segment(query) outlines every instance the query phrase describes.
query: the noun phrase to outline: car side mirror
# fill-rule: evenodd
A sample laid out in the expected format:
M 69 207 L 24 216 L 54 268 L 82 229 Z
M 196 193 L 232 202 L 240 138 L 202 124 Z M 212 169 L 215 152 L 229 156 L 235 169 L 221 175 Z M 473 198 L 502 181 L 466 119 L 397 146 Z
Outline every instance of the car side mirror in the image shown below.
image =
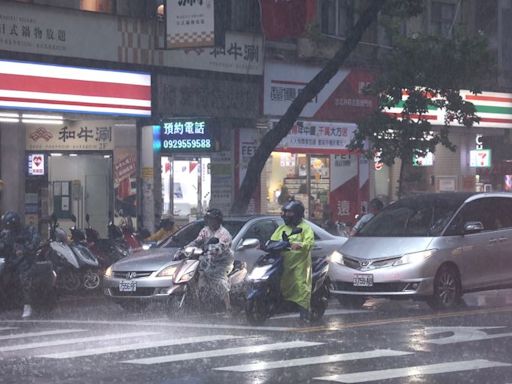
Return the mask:
M 237 247 L 237 251 L 254 248 L 258 248 L 260 246 L 260 242 L 258 239 L 252 238 L 247 238 L 249 239 L 244 239 L 241 244 Z
M 471 222 L 466 222 L 464 225 L 464 234 L 469 234 L 482 232 L 484 229 L 484 227 L 482 223 L 478 221 L 469 221 Z

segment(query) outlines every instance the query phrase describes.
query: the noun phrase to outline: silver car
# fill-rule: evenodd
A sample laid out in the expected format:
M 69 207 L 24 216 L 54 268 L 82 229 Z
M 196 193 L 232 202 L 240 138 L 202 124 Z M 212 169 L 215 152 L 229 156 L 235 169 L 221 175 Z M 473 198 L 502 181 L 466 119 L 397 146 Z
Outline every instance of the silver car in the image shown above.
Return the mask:
M 115 263 L 106 271 L 103 281 L 104 295 L 120 305 L 127 310 L 140 310 L 153 300 L 167 300 L 172 286 L 172 274 L 168 272 L 174 269 L 177 262 L 173 260 L 173 255 L 180 249 L 195 239 L 201 229 L 205 225 L 203 220 L 198 220 L 186 225 L 172 236 L 158 244 L 156 248 L 140 251 Z M 235 217 L 225 218 L 223 224 L 233 237 L 232 247 L 236 259 L 247 263 L 247 270 L 251 271 L 257 258 L 264 253 L 260 248 L 271 236 L 277 227 L 283 222 L 279 216 L 252 216 L 250 217 Z M 313 223 L 309 222 L 315 234 L 315 244 L 313 250 L 313 257 L 327 256 L 342 245 L 346 238 L 333 235 Z
M 387 206 L 341 247 L 330 256 L 330 276 L 333 288 L 331 292 L 344 305 L 354 307 L 361 306 L 368 297 L 406 298 L 425 299 L 432 308 L 440 309 L 453 307 L 461 302 L 461 296 L 466 292 L 512 287 L 512 193 L 430 193 L 402 199 Z

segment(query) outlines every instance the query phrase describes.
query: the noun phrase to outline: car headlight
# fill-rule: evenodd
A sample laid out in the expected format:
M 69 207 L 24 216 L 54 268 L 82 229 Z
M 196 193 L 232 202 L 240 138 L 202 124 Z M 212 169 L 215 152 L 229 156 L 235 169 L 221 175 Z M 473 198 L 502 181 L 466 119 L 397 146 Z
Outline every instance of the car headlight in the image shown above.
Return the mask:
M 272 266 L 272 263 L 271 265 L 267 265 L 263 266 L 255 267 L 247 277 L 248 280 L 265 280 L 268 278 L 268 274 L 266 277 L 265 275 L 267 272 Z
M 171 265 L 161 270 L 156 276 L 157 277 L 173 277 L 178 267 L 174 265 Z
M 397 266 L 401 265 L 421 262 L 427 259 L 434 254 L 436 250 L 432 249 L 433 250 L 427 250 L 418 252 L 410 253 L 404 255 L 393 263 L 393 266 Z
M 105 270 L 104 277 L 110 278 L 111 276 L 112 278 L 112 266 L 110 266 Z
M 333 251 L 329 257 L 330 261 L 339 264 L 344 265 L 344 260 L 343 256 L 340 252 L 336 251 Z

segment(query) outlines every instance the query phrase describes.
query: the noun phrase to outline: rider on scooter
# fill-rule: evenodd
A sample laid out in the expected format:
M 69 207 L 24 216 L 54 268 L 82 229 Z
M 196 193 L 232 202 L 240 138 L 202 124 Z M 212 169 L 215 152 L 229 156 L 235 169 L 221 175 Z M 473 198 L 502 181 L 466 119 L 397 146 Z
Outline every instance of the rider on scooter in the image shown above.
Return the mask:
M 223 213 L 218 209 L 212 208 L 206 211 L 204 218 L 206 226 L 201 229 L 196 239 L 185 247 L 193 246 L 197 246 L 201 247 L 208 243 L 208 239 L 215 238 L 219 239 L 218 243 L 208 245 L 207 254 L 211 261 L 201 275 L 199 282 L 199 287 L 205 287 L 212 292 L 217 297 L 222 298 L 227 312 L 231 311 L 229 292 L 230 288 L 229 284 L 228 275 L 233 268 L 234 260 L 234 256 L 231 249 L 232 237 L 228 230 L 222 226 L 223 220 Z
M 271 240 L 281 240 L 283 231 L 289 234 L 296 228 L 301 228 L 302 232 L 289 236 L 291 250 L 283 252 L 283 264 L 284 268 L 281 280 L 281 292 L 284 300 L 293 302 L 298 305 L 301 319 L 306 322 L 310 320 L 310 315 L 312 283 L 312 269 L 311 250 L 314 244 L 314 233 L 311 227 L 303 220 L 305 208 L 301 202 L 296 200 L 291 200 L 282 207 L 282 212 L 281 216 L 285 223 L 278 227 L 271 237 Z
M 31 270 L 35 260 L 35 251 L 39 245 L 40 241 L 40 237 L 35 227 L 31 226 L 23 227 L 20 215 L 16 212 L 12 211 L 8 211 L 1 217 L 2 226 L 2 230 L 0 234 L 0 252 L 5 259 L 6 266 L 6 271 L 19 279 L 22 291 L 24 308 L 22 316 L 23 320 L 32 316 L 32 300 L 31 296 L 32 282 Z

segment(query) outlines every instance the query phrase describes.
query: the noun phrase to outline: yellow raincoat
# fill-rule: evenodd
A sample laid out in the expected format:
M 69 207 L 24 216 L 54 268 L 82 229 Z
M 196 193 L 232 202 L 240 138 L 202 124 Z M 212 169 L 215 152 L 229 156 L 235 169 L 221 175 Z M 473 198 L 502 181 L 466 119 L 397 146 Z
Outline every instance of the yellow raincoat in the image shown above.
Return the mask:
M 281 290 L 284 300 L 292 301 L 309 311 L 310 307 L 312 284 L 312 271 L 311 250 L 314 244 L 314 233 L 310 226 L 303 220 L 296 226 L 302 228 L 302 232 L 289 237 L 291 244 L 298 243 L 302 245 L 302 249 L 285 251 L 281 254 L 283 255 L 284 269 L 281 281 Z M 277 228 L 271 237 L 271 240 L 282 240 L 282 232 L 291 233 L 294 227 L 283 224 Z

